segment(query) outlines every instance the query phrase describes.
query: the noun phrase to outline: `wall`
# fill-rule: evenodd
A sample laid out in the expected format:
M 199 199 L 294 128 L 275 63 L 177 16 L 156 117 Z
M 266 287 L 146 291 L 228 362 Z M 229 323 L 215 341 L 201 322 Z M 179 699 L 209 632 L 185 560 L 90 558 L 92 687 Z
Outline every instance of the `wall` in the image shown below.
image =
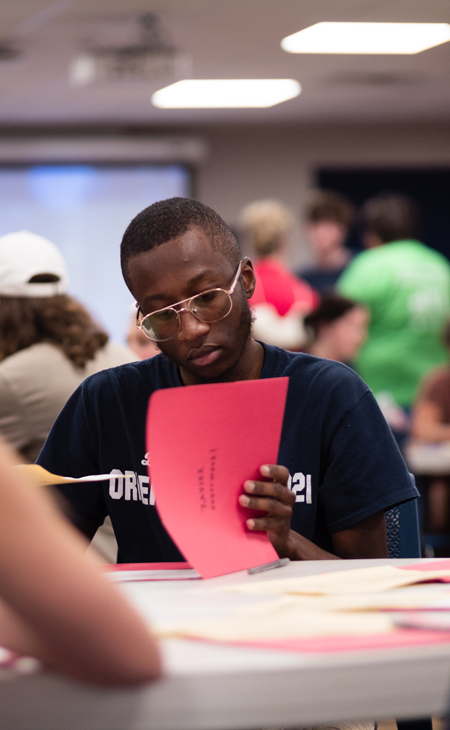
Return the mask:
M 112 125 L 106 126 L 0 127 L 0 162 L 12 163 L 27 160 L 56 160 L 155 161 L 185 162 L 195 170 L 194 195 L 218 211 L 230 225 L 236 228 L 240 209 L 247 203 L 259 198 L 274 197 L 282 200 L 299 214 L 306 190 L 314 184 L 315 171 L 320 167 L 403 168 L 450 167 L 450 136 L 447 123 L 405 125 L 339 125 L 255 126 L 249 125 L 164 127 L 158 128 Z M 309 258 L 307 242 L 299 224 L 293 233 L 291 263 L 297 266 Z
M 206 159 L 198 166 L 195 190 L 196 196 L 219 212 L 233 226 L 237 225 L 239 211 L 242 206 L 258 198 L 277 197 L 299 212 L 305 191 L 314 183 L 314 172 L 319 166 L 353 167 L 450 167 L 450 136 L 447 125 L 424 125 L 372 126 L 333 126 L 262 127 L 256 128 L 247 127 L 207 128 L 195 132 L 203 136 L 209 149 Z M 293 236 L 292 264 L 302 263 L 309 257 L 306 239 L 299 225 Z

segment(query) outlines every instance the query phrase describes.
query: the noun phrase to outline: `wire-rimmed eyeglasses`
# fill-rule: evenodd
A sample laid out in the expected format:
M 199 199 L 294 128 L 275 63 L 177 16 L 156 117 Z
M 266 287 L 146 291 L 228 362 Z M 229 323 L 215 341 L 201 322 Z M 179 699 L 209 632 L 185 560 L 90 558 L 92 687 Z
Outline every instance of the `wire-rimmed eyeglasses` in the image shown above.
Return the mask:
M 140 319 L 141 311 L 137 304 L 136 326 L 143 331 L 147 338 L 156 342 L 161 342 L 171 339 L 177 335 L 181 328 L 181 312 L 188 312 L 201 322 L 212 323 L 220 320 L 228 316 L 232 309 L 233 303 L 231 298 L 240 277 L 242 262 L 240 263 L 230 289 L 226 290 L 221 288 L 210 289 L 164 308 L 148 314 Z

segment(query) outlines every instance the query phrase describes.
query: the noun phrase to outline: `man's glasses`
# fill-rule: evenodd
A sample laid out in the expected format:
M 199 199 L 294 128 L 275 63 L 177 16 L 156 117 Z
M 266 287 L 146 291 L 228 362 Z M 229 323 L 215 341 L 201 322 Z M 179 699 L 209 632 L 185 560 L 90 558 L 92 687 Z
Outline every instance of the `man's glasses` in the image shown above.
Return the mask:
M 177 335 L 181 328 L 181 312 L 188 312 L 201 322 L 211 323 L 223 319 L 231 312 L 233 304 L 231 297 L 238 282 L 241 271 L 241 263 L 240 263 L 230 289 L 226 290 L 219 288 L 211 289 L 149 314 L 140 319 L 141 310 L 138 306 L 136 317 L 136 326 L 143 331 L 148 338 L 156 342 L 161 342 L 171 339 Z

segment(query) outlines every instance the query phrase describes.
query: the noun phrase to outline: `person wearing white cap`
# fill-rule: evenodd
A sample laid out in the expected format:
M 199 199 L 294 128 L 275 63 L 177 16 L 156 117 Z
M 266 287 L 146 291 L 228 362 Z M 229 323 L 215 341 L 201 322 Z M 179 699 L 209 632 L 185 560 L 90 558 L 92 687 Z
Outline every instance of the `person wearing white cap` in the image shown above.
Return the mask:
M 69 280 L 65 262 L 58 248 L 46 238 L 24 230 L 0 236 L 0 294 L 5 297 L 46 298 L 66 294 Z
M 136 360 L 136 355 L 125 346 L 113 344 L 80 303 L 67 294 L 69 280 L 65 262 L 58 248 L 50 241 L 39 235 L 24 230 L 0 236 L 0 432 L 18 451 L 25 461 L 34 461 L 38 454 L 56 417 L 72 393 L 87 376 L 104 369 Z

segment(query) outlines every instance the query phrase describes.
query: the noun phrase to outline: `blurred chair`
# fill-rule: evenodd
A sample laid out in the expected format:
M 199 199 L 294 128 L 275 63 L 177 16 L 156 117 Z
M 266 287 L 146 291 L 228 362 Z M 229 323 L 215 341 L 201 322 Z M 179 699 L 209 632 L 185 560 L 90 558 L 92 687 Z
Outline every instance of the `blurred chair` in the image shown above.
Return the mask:
M 421 558 L 421 547 L 417 499 L 415 499 L 395 507 L 385 513 L 389 558 Z
M 423 507 L 419 514 L 421 539 L 422 555 L 427 558 L 440 557 L 445 557 L 450 555 L 450 532 L 445 529 L 438 531 L 429 532 L 429 522 L 428 513 L 429 495 L 428 491 L 434 475 L 426 475 L 422 474 L 416 477 L 416 481 L 423 503 Z

